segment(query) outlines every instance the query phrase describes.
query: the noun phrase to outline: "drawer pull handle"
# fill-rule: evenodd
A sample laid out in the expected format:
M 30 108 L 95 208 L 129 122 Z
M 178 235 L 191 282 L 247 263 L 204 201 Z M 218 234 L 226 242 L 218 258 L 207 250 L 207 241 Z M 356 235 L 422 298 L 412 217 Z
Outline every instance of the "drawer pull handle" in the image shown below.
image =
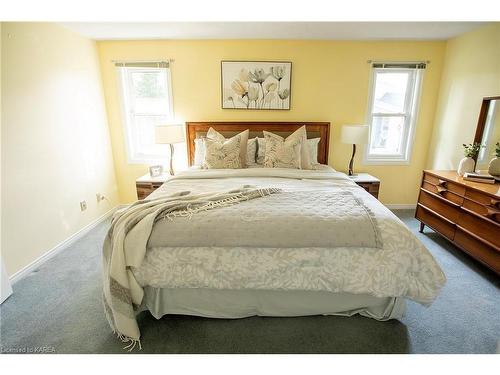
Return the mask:
M 437 191 L 440 194 L 442 194 L 448 190 L 446 188 L 439 185 L 437 187 L 436 185 Z
M 498 214 L 500 214 L 500 210 L 494 208 L 488 207 L 486 207 L 487 213 L 483 215 L 489 218 L 491 218 Z
M 491 199 L 490 205 L 497 208 L 500 208 L 500 201 L 493 199 Z
M 438 179 L 438 186 L 440 186 L 445 187 L 447 183 L 447 181 L 445 180 Z

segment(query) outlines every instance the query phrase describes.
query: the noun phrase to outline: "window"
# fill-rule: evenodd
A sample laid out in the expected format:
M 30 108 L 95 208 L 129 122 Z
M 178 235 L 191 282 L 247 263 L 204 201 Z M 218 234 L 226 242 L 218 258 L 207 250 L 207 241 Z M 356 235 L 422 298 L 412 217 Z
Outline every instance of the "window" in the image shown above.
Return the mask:
M 160 62 L 156 63 L 116 63 L 120 74 L 125 134 L 125 139 L 129 163 L 154 163 L 163 162 L 169 157 L 164 145 L 155 144 L 155 126 L 167 124 L 173 120 L 172 98 L 171 93 L 170 74 L 168 63 Z
M 405 164 L 409 162 L 414 132 L 422 75 L 426 64 L 387 64 L 373 63 L 372 80 L 369 99 L 368 122 L 370 130 L 369 140 L 365 154 L 365 164 Z

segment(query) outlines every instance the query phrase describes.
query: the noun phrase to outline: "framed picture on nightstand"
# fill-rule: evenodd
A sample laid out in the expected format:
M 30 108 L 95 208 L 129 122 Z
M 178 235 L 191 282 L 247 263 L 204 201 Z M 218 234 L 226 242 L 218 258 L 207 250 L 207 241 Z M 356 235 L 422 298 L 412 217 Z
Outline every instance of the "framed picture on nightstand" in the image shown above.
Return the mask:
M 163 172 L 163 167 L 160 165 L 156 165 L 154 166 L 150 166 L 149 168 L 149 172 L 151 177 L 156 177 L 160 176 Z

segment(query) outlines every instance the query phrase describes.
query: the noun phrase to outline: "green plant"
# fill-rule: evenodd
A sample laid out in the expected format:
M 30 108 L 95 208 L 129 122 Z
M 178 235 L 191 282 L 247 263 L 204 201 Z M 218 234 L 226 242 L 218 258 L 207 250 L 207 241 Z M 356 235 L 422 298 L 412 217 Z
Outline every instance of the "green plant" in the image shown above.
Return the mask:
M 481 147 L 484 147 L 479 143 L 473 143 L 469 144 L 463 144 L 464 150 L 464 155 L 467 157 L 475 158 L 478 154 Z
M 500 142 L 497 142 L 495 145 L 495 153 L 496 157 L 499 157 L 500 159 Z

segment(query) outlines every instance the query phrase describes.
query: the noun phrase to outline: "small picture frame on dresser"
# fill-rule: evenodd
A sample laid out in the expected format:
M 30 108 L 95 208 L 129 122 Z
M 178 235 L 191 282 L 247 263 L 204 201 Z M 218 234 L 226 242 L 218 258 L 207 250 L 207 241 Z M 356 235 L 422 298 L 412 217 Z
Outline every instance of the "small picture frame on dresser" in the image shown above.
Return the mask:
M 150 166 L 149 168 L 149 172 L 151 177 L 156 177 L 160 176 L 163 172 L 163 167 L 160 165 L 156 165 L 154 166 Z

